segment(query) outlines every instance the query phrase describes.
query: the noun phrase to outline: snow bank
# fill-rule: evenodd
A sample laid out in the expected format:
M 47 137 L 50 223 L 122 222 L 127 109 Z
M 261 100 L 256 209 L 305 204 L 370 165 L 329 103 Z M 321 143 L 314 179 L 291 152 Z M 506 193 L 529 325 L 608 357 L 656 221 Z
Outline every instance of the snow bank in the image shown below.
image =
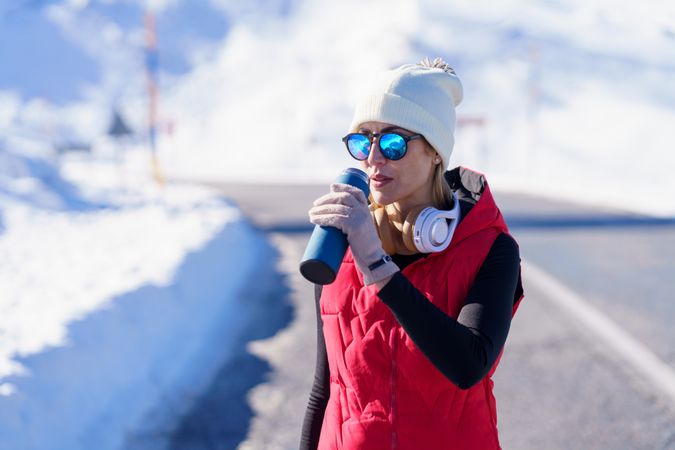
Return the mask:
M 51 210 L 82 210 L 94 208 L 94 204 L 83 200 L 77 187 L 62 177 L 53 161 L 39 155 L 33 155 L 28 152 L 19 152 L 9 149 L 0 140 L 0 199 L 10 202 L 29 204 L 39 208 Z
M 0 235 L 0 334 L 0 449 L 115 449 L 153 413 L 156 430 L 177 417 L 204 388 L 227 353 L 229 343 L 210 339 L 216 329 L 232 327 L 240 319 L 242 306 L 238 296 L 243 280 L 249 277 L 258 256 L 270 249 L 230 202 L 207 190 L 170 185 L 161 191 L 144 180 L 147 190 L 120 190 L 92 209 L 87 196 L 73 196 L 72 182 L 61 177 L 53 166 L 34 165 L 32 160 L 5 152 L 16 170 L 4 172 L 0 203 L 4 230 Z M 65 173 L 103 173 L 105 162 L 71 164 Z M 105 191 L 102 186 L 84 186 L 83 192 L 92 197 Z M 156 412 L 163 404 L 170 408 L 164 416 Z M 17 194 L 20 184 L 27 186 L 22 196 Z M 45 172 L 53 182 L 45 185 Z M 109 163 L 107 171 L 115 171 L 115 166 Z

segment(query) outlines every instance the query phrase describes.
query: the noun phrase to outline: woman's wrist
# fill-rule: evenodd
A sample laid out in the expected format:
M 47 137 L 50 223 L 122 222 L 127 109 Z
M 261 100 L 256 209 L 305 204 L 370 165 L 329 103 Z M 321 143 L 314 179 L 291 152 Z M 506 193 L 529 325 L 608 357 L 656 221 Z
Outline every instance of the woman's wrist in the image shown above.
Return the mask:
M 385 278 L 381 280 L 376 282 L 375 284 L 377 287 L 378 291 L 388 284 L 395 274 L 390 274 L 392 275 L 389 275 Z
M 381 256 L 374 258 L 357 258 L 355 254 L 355 260 L 356 264 L 363 276 L 364 284 L 367 286 L 379 283 L 384 280 L 388 281 L 396 272 L 400 271 L 399 267 L 394 263 L 390 256 L 380 249 L 377 253 Z M 367 266 L 362 260 L 370 261 Z

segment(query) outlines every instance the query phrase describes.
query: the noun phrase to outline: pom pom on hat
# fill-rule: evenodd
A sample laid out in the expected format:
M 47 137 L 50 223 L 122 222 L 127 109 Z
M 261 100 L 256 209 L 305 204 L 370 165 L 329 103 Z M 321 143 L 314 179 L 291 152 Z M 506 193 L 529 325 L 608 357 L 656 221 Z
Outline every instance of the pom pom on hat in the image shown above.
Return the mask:
M 454 146 L 454 132 L 456 124 L 455 108 L 463 99 L 463 87 L 454 70 L 439 57 L 431 61 L 427 57 L 417 64 L 405 64 L 396 68 L 377 74 L 368 89 L 358 100 L 348 132 L 356 132 L 361 124 L 370 121 L 375 121 L 393 124 L 423 135 L 441 157 L 445 168 L 449 166 L 450 157 Z

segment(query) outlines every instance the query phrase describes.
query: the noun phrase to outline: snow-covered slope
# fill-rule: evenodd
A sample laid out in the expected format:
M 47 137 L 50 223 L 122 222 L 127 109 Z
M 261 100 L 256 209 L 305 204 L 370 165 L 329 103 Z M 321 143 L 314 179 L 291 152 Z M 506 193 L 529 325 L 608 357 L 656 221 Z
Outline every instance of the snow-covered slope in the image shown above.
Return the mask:
M 174 420 L 207 385 L 228 350 L 228 342 L 213 338 L 216 330 L 234 329 L 242 314 L 238 295 L 244 280 L 249 277 L 259 254 L 270 250 L 230 203 L 206 190 L 170 185 L 159 191 L 148 179 L 134 189 L 121 189 L 93 208 L 89 200 L 73 195 L 72 184 L 28 158 L 7 152 L 13 167 L 11 183 L 0 183 L 0 204 L 4 229 L 0 233 L 0 312 L 0 449 L 115 449 L 161 403 L 172 409 L 162 420 Z M 115 171 L 115 164 L 70 161 L 67 168 L 74 180 L 77 173 Z M 105 190 L 99 186 L 88 189 L 89 195 Z

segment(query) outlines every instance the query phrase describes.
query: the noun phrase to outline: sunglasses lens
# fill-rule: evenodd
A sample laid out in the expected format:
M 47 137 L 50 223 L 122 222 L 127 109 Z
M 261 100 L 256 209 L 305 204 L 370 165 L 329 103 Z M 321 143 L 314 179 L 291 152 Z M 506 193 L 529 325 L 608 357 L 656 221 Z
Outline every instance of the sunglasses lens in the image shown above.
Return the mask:
M 394 133 L 386 133 L 381 136 L 380 141 L 380 149 L 385 157 L 391 160 L 396 160 L 400 159 L 405 155 L 407 148 L 406 142 L 402 136 Z
M 370 142 L 368 137 L 364 135 L 360 134 L 353 134 L 348 137 L 347 142 L 347 147 L 350 153 L 355 159 L 360 160 L 364 160 L 368 158 L 371 143 Z

